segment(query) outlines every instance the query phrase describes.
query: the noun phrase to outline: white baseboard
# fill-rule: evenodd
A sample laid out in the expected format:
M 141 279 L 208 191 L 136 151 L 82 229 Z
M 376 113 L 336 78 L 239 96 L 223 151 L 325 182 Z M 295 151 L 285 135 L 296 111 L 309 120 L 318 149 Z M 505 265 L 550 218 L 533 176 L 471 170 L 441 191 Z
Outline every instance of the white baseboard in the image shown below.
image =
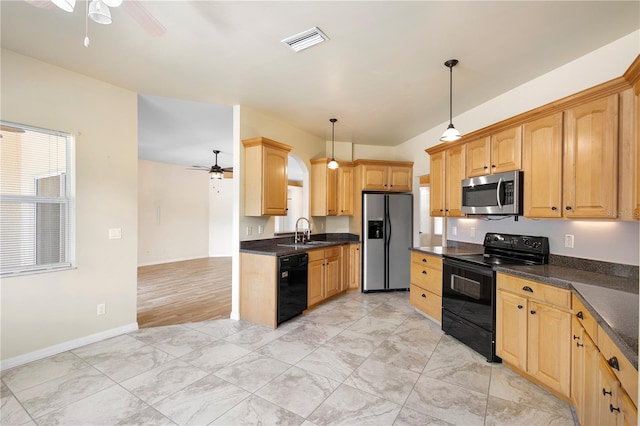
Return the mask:
M 131 332 L 132 331 L 138 330 L 138 323 L 137 322 L 111 329 L 65 342 L 34 351 L 26 354 L 0 361 L 0 371 L 2 371 L 51 356 L 86 345 Z
M 147 266 L 152 266 L 170 263 L 180 262 L 200 259 L 212 257 L 231 257 L 231 255 L 226 256 L 224 255 L 217 255 L 215 256 L 200 256 L 184 258 L 179 258 L 159 260 L 152 261 L 140 263 L 136 266 L 140 267 Z
M 239 313 L 235 312 L 232 311 L 230 314 L 230 319 L 238 321 L 240 320 L 240 316 Z

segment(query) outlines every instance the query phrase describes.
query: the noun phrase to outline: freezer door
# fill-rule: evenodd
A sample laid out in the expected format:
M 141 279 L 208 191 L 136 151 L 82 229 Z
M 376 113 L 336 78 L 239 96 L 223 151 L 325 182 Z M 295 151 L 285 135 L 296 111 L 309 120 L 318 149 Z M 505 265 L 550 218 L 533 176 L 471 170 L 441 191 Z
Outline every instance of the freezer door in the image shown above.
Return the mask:
M 385 290 L 385 250 L 384 225 L 382 225 L 382 232 L 378 225 L 384 222 L 385 203 L 384 194 L 363 194 L 363 218 L 362 222 L 363 232 L 363 291 Z
M 412 194 L 391 194 L 386 196 L 388 197 L 388 219 L 385 231 L 388 237 L 388 289 L 408 289 L 410 285 L 410 269 L 411 261 L 409 249 L 412 245 L 413 207 L 413 198 Z

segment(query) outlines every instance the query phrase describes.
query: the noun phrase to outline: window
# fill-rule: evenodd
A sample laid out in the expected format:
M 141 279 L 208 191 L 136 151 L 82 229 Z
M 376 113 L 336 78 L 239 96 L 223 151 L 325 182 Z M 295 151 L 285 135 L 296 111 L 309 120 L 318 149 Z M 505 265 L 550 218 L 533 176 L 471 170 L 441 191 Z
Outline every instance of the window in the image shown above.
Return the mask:
M 3 277 L 72 267 L 73 261 L 73 192 L 70 165 L 73 141 L 71 135 L 4 122 L 0 122 L 0 272 Z

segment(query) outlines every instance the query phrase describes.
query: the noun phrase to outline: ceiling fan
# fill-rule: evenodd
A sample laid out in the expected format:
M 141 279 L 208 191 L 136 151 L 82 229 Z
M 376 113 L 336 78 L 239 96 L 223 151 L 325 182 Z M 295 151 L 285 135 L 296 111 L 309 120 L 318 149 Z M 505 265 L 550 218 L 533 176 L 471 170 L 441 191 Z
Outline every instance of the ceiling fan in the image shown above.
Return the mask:
M 225 177 L 225 173 L 233 173 L 233 167 L 228 167 L 224 168 L 218 165 L 218 158 L 217 160 L 218 154 L 222 151 L 216 150 L 212 150 L 215 155 L 215 163 L 212 167 L 202 166 L 192 166 L 191 169 L 204 170 L 209 171 L 211 179 L 222 179 Z

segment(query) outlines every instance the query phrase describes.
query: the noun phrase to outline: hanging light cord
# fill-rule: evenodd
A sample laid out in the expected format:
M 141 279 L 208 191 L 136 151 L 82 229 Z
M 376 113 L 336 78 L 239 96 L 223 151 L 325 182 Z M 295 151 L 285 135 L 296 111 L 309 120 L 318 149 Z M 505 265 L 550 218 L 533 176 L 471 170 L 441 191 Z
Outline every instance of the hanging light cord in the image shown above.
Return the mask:
M 335 123 L 335 119 L 332 119 L 332 160 L 334 160 L 335 159 L 334 154 L 334 135 Z
M 452 72 L 453 66 L 456 64 L 451 64 L 450 66 L 449 64 L 450 74 L 450 124 L 452 124 Z

